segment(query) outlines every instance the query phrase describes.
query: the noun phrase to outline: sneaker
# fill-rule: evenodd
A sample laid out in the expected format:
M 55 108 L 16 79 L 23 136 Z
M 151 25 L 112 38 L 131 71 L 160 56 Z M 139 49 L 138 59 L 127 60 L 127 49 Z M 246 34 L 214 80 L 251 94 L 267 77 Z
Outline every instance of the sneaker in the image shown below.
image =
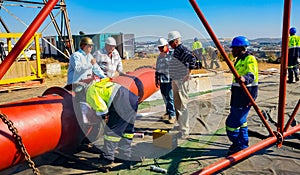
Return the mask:
M 176 121 L 176 116 L 171 116 L 171 119 L 168 120 L 169 125 L 170 124 L 174 124 Z
M 288 80 L 287 83 L 293 83 L 293 81 Z
M 165 114 L 160 118 L 163 120 L 168 120 L 169 119 L 169 115 L 167 113 Z

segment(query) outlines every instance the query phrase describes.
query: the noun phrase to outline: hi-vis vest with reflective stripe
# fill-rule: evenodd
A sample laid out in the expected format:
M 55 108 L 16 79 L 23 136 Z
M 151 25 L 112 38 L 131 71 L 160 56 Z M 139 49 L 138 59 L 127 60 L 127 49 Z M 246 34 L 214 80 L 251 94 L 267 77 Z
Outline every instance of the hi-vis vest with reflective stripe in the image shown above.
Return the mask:
M 207 53 L 206 52 L 204 48 L 202 47 L 202 43 L 199 41 L 195 41 L 197 42 L 193 42 L 192 47 L 192 51 L 194 51 L 198 49 L 201 49 L 202 53 L 203 54 Z
M 192 50 L 194 50 L 202 48 L 202 43 L 200 41 L 197 41 L 193 42 L 192 46 Z
M 289 50 L 291 48 L 295 48 L 300 47 L 300 37 L 296 35 L 293 35 L 289 37 L 289 46 L 288 44 Z
M 86 95 L 86 100 L 89 105 L 95 110 L 97 115 L 100 116 L 105 114 L 108 113 L 108 108 L 109 108 L 116 93 L 120 86 L 120 85 L 117 84 L 110 81 L 110 78 L 103 78 L 105 79 L 100 79 L 102 80 L 98 82 L 94 82 L 88 87 Z
M 243 59 L 238 60 L 238 61 L 234 66 L 237 72 L 240 76 L 247 75 L 245 74 L 250 73 L 254 74 L 254 78 L 255 78 L 253 82 L 245 86 L 257 86 L 258 84 L 258 66 L 256 58 L 252 55 L 248 55 Z M 240 86 L 238 82 L 236 80 L 234 76 L 233 78 L 233 86 Z

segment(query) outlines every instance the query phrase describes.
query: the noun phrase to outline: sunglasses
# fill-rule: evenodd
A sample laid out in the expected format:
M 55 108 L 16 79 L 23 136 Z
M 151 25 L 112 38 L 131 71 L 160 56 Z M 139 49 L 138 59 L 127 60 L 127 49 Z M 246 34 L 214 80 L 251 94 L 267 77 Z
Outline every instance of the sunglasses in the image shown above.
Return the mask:
M 172 40 L 167 43 L 170 45 L 174 43 L 174 40 Z

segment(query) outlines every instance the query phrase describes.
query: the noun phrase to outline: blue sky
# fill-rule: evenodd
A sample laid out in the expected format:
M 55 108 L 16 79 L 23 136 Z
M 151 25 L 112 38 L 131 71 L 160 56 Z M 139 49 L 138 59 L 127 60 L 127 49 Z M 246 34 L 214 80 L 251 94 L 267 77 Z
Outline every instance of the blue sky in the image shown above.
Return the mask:
M 138 37 L 158 36 L 167 37 L 167 33 L 171 30 L 177 30 L 181 32 L 184 38 L 189 39 L 195 36 L 202 37 L 209 37 L 207 33 L 188 0 L 159 0 L 139 1 L 133 0 L 129 1 L 119 0 L 110 1 L 106 0 L 87 0 L 83 1 L 75 0 L 65 0 L 69 15 L 72 33 L 77 35 L 80 30 L 86 33 L 113 32 L 134 33 Z M 216 35 L 219 37 L 231 38 L 238 35 L 244 35 L 251 39 L 262 37 L 280 38 L 282 34 L 283 4 L 283 0 L 200 0 L 196 1 Z M 10 6 L 5 6 L 5 4 L 12 4 L 12 2 L 4 2 L 4 7 L 28 24 L 33 20 L 35 16 L 41 9 L 32 9 Z M 2 9 L 0 14 L 12 32 L 22 32 L 27 28 Z M 291 26 L 294 26 L 300 30 L 300 0 L 293 0 L 291 14 Z M 42 32 L 45 35 L 55 35 L 52 25 Z M 47 20 L 39 30 L 40 31 L 45 27 Z M 55 16 L 59 11 L 53 11 Z

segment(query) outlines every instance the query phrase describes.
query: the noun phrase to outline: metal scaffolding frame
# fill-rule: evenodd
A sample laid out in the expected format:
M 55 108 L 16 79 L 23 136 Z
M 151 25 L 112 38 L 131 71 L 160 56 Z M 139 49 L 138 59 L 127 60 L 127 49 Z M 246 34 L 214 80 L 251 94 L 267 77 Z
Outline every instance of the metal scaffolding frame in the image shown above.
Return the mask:
M 289 128 L 297 113 L 300 105 L 300 99 L 298 102 L 285 126 L 284 125 L 284 119 L 286 96 L 286 86 L 288 55 L 288 43 L 289 35 L 288 33 L 290 25 L 291 0 L 284 0 L 283 26 L 282 31 L 282 49 L 281 47 L 282 54 L 280 76 L 279 100 L 278 105 L 278 122 L 277 131 L 272 131 L 268 123 L 244 84 L 240 80 L 239 83 L 240 85 L 249 98 L 255 110 L 260 118 L 267 129 L 269 133 L 269 137 L 266 139 L 258 143 L 236 153 L 229 156 L 202 169 L 198 171 L 193 173 L 193 175 L 200 174 L 211 174 L 228 167 L 249 156 L 252 154 L 273 144 L 277 144 L 278 147 L 281 147 L 285 137 L 286 137 L 300 130 L 300 124 L 291 128 Z M 215 44 L 226 62 L 231 71 L 237 80 L 241 78 L 236 71 L 225 51 L 212 29 L 208 23 L 204 15 L 201 11 L 195 0 L 189 0 L 194 10 Z
M 49 44 L 61 53 L 67 58 L 69 58 L 71 54 L 75 52 L 72 35 L 71 31 L 70 22 L 65 1 L 66 0 L 59 0 L 59 2 L 54 6 L 53 10 L 56 9 L 60 10 L 61 16 L 60 15 L 60 20 L 61 24 L 59 25 L 56 19 L 57 15 L 53 15 L 53 11 L 50 12 L 49 16 L 51 20 L 50 23 L 52 23 L 58 36 L 59 40 L 59 42 L 63 43 L 65 50 L 61 51 L 50 43 Z M 0 0 L 0 11 L 3 4 L 3 2 L 7 1 L 8 2 L 13 2 L 14 4 L 9 5 L 11 6 L 15 6 L 31 8 L 39 8 L 46 5 L 45 4 L 49 1 L 47 0 L 42 0 L 42 2 L 33 1 L 19 0 Z M 10 33 L 9 27 L 6 25 L 4 19 L 0 17 L 0 22 L 3 27 L 7 33 Z M 30 4 L 27 6 L 22 4 Z M 47 41 L 48 40 L 44 39 L 46 43 Z M 28 6 L 30 5 L 36 5 L 34 6 Z M 49 25 L 45 26 L 48 27 Z M 41 30 L 44 31 L 45 29 Z

